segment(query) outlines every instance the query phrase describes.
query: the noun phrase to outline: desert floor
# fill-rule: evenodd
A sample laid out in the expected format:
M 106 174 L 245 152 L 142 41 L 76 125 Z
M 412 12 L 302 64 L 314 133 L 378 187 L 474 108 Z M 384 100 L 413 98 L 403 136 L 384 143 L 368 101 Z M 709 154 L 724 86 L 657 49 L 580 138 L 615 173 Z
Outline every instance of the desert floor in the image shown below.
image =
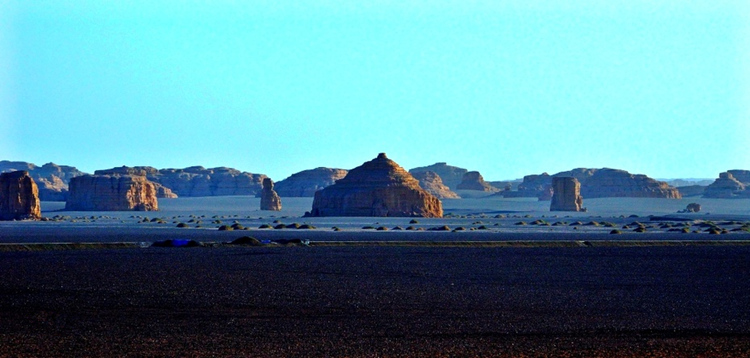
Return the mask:
M 545 203 L 530 200 L 474 199 L 443 201 L 450 218 L 436 219 L 384 218 L 301 218 L 312 200 L 283 198 L 285 211 L 274 213 L 259 211 L 257 197 L 162 199 L 160 212 L 64 212 L 61 203 L 43 203 L 44 216 L 53 220 L 41 222 L 0 222 L 0 356 L 135 356 L 587 356 L 750 357 L 750 234 L 743 229 L 750 220 L 750 200 L 587 199 L 588 213 L 549 213 Z M 150 247 L 151 242 L 184 238 L 202 243 L 203 247 L 177 248 Z M 245 235 L 273 243 L 256 247 L 225 244 Z M 693 200 L 703 205 L 703 213 L 675 214 Z M 313 225 L 312 229 L 258 229 L 262 225 Z M 275 245 L 273 240 L 298 239 L 309 245 Z M 240 230 L 218 231 L 219 225 L 242 225 Z M 448 225 L 449 231 L 429 230 Z M 713 228 L 726 234 L 708 234 Z M 188 228 L 175 227 L 182 221 Z

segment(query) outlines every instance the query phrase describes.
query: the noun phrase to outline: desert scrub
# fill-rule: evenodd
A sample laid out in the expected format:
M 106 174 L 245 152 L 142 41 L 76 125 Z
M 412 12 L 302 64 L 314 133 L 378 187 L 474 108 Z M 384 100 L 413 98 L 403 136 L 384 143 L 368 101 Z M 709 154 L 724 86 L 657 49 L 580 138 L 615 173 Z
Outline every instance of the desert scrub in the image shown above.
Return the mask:
M 288 227 L 284 224 L 279 224 L 274 227 L 274 229 L 280 230 L 278 229 L 285 229 Z
M 177 224 L 176 227 L 181 228 L 188 228 L 189 226 L 188 224 L 184 223 L 180 222 L 182 223 Z
M 514 225 L 520 226 L 524 226 L 528 224 L 524 221 L 518 221 L 520 222 L 516 222 Z
M 615 235 L 622 234 L 622 231 L 621 231 L 617 229 L 610 231 L 610 234 Z
M 375 230 L 380 231 L 386 231 L 389 229 L 383 226 L 381 226 L 379 227 Z
M 446 225 L 442 226 L 440 226 L 431 228 L 428 230 L 433 231 L 451 231 L 450 227 Z
M 392 230 L 403 230 L 403 228 L 399 226 L 395 226 L 397 227 L 392 228 Z
M 365 230 L 369 230 L 376 229 L 372 226 L 368 226 L 370 225 L 366 226 L 363 226 L 362 229 Z
M 415 227 L 413 226 L 409 226 L 404 230 L 411 231 L 415 230 Z
M 479 230 L 487 230 L 489 229 L 485 226 L 483 225 L 481 226 L 480 226 L 476 229 Z
M 577 222 L 574 222 L 568 225 L 571 226 L 580 226 L 584 224 L 580 221 L 575 221 Z
M 415 219 L 411 219 L 413 220 L 410 220 L 409 224 L 416 224 L 420 223 Z
M 332 230 L 337 232 L 342 230 L 338 227 L 332 227 Z
M 603 226 L 608 228 L 612 228 L 616 227 L 616 224 L 615 224 L 611 222 L 605 222 L 601 224 L 603 225 Z
M 218 227 L 219 232 L 220 231 L 231 231 L 235 230 L 230 226 L 226 225 L 222 225 Z
M 273 227 L 269 224 L 263 224 L 258 227 L 260 229 L 272 229 Z
M 643 233 L 647 231 L 646 227 L 645 226 L 641 226 L 637 228 L 632 231 L 639 233 Z
M 316 227 L 312 225 L 308 224 L 302 224 L 296 229 L 307 230 L 316 229 Z
M 238 223 L 235 223 L 230 227 L 234 230 L 244 230 L 245 228 L 244 226 Z
M 458 227 L 454 229 L 453 228 L 453 232 L 461 231 L 465 231 L 466 230 L 465 228 L 460 226 L 461 227 Z

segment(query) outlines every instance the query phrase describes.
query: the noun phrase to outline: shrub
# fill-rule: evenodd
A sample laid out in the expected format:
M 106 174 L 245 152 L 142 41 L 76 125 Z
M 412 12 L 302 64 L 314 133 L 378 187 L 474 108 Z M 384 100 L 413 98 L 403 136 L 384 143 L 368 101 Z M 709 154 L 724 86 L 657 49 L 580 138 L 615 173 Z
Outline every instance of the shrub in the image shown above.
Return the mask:
M 275 226 L 274 229 L 284 229 L 288 227 L 284 224 L 279 224 Z
M 260 229 L 269 229 L 274 228 L 271 225 L 267 224 L 263 224 L 258 227 Z
M 517 222 L 513 225 L 523 226 L 527 225 L 527 223 L 523 221 L 518 221 L 520 222 Z
M 375 230 L 380 231 L 386 231 L 389 229 L 383 226 L 381 226 L 379 227 Z
M 231 244 L 237 245 L 241 245 L 260 246 L 261 242 L 257 239 L 253 237 L 243 236 L 231 242 Z
M 610 230 L 610 234 L 622 234 L 622 231 L 616 229 L 611 231 Z
M 365 226 L 361 228 L 365 230 L 371 230 L 375 228 L 372 226 Z
M 230 226 L 226 225 L 222 225 L 217 229 L 220 231 L 230 231 L 235 230 Z
M 442 226 L 434 227 L 428 230 L 433 231 L 451 231 L 450 227 L 446 225 L 447 226 Z
M 408 223 L 413 224 L 418 224 L 419 222 L 417 220 L 413 219 Z
M 181 228 L 185 228 L 189 227 L 189 225 L 185 223 L 182 223 L 182 222 L 176 225 L 178 226 L 175 227 Z
M 306 230 L 315 229 L 317 228 L 309 224 L 302 224 L 304 225 L 300 225 L 297 229 L 301 229 Z

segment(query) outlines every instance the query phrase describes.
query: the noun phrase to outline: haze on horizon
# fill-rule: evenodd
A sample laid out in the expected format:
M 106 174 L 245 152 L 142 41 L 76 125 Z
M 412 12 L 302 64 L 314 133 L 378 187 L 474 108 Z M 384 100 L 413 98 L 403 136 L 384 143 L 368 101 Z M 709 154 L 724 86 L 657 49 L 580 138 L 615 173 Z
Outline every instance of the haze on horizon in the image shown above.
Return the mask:
M 346 1 L 174 1 L 42 1 L 0 0 L 0 159 L 72 165 L 86 172 L 124 165 L 148 165 L 160 168 L 228 166 L 281 180 L 298 171 L 321 166 L 351 169 L 383 152 L 407 169 L 441 162 L 481 172 L 487 180 L 513 179 L 546 171 L 550 174 L 579 167 L 623 169 L 657 178 L 712 178 L 729 169 L 750 169 L 750 152 L 745 145 L 750 129 L 750 4 L 746 1 L 507 1 L 376 1 L 364 4 Z

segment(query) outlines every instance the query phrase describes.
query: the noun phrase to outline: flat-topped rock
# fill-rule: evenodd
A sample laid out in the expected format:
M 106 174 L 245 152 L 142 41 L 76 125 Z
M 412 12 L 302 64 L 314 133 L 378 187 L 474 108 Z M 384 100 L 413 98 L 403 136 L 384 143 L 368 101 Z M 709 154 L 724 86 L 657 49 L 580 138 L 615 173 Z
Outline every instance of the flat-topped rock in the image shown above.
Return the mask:
M 27 171 L 14 171 L 0 174 L 0 220 L 36 220 L 41 219 L 41 210 L 38 187 Z
M 71 179 L 69 196 L 66 205 L 66 210 L 77 211 L 153 211 L 158 210 L 158 204 L 155 185 L 144 176 L 130 175 L 85 175 Z
M 726 172 L 720 173 L 719 178 L 717 179 L 705 189 L 703 197 L 708 198 L 720 198 L 724 199 L 741 198 L 750 198 L 750 190 L 747 189 L 750 187 L 750 171 L 738 170 L 731 170 Z M 742 180 L 747 180 L 747 182 L 743 182 Z
M 430 171 L 425 171 L 412 174 L 414 178 L 418 180 L 420 187 L 427 191 L 429 193 L 440 199 L 457 199 L 461 197 L 458 194 L 454 192 L 446 185 L 442 181 L 440 177 L 437 173 Z
M 80 171 L 74 167 L 49 163 L 39 166 L 32 163 L 16 161 L 0 161 L 0 173 L 18 171 L 27 171 L 38 187 L 39 193 L 39 197 L 41 201 L 66 201 L 68 192 L 68 184 L 70 179 L 77 176 L 85 175 L 86 173 Z
M 182 197 L 222 196 L 239 195 L 258 195 L 262 189 L 262 180 L 268 176 L 261 174 L 254 174 L 227 167 L 207 168 L 200 166 L 195 166 L 182 169 L 158 169 L 147 166 L 123 167 L 95 171 L 95 175 L 129 175 L 146 176 L 149 181 L 163 186 L 169 189 L 175 194 Z
M 550 211 L 572 211 L 577 212 L 584 211 L 582 206 L 583 202 L 582 197 L 580 194 L 581 185 L 577 179 L 572 177 L 554 177 L 552 183 L 552 190 L 553 194 L 551 200 Z
M 275 189 L 279 196 L 284 197 L 314 197 L 315 192 L 323 189 L 333 184 L 347 175 L 348 171 L 343 169 L 319 167 L 314 169 L 307 170 L 296 173 L 285 179 L 275 183 Z
M 440 200 L 420 187 L 420 182 L 382 152 L 378 157 L 360 166 L 349 171 L 343 179 L 338 180 L 335 184 L 316 192 L 310 216 L 357 216 L 402 217 L 418 216 L 425 217 L 442 217 L 443 212 Z
M 470 171 L 465 173 L 462 179 L 461 183 L 458 184 L 456 188 L 458 190 L 471 190 L 489 192 L 495 192 L 499 191 L 499 189 L 492 187 L 489 183 L 485 182 L 481 174 L 477 171 Z
M 421 172 L 430 171 L 436 173 L 441 178 L 442 182 L 452 190 L 457 190 L 457 186 L 462 182 L 463 177 L 468 171 L 467 169 L 451 166 L 444 162 L 439 162 L 432 165 L 423 167 L 414 168 L 408 171 L 412 174 L 415 174 Z
M 274 185 L 273 181 L 269 178 L 264 178 L 262 185 L 264 186 L 261 193 L 260 210 L 276 211 L 280 211 L 282 207 L 280 197 L 274 189 Z

